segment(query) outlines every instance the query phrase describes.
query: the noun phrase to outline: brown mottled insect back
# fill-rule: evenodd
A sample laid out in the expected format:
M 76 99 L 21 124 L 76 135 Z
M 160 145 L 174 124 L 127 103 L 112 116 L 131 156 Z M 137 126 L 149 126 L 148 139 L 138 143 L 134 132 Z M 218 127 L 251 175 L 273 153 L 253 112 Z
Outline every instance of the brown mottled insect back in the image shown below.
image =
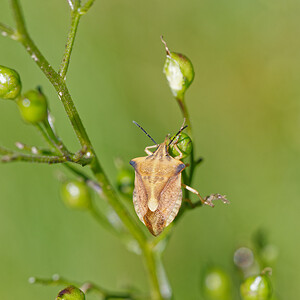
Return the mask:
M 181 205 L 182 199 L 182 191 L 181 187 L 185 188 L 199 196 L 201 202 L 213 206 L 211 200 L 218 198 L 218 195 L 214 195 L 213 199 L 211 197 L 208 202 L 202 198 L 196 190 L 181 183 L 181 172 L 185 169 L 186 165 L 181 161 L 182 155 L 176 144 L 174 145 L 180 155 L 174 158 L 168 154 L 168 148 L 173 141 L 167 144 L 167 137 L 164 142 L 158 145 L 145 131 L 145 130 L 135 122 L 134 123 L 138 126 L 149 136 L 156 145 L 144 148 L 148 156 L 135 158 L 130 161 L 135 170 L 135 186 L 133 194 L 133 203 L 137 214 L 140 219 L 154 236 L 158 235 L 173 221 L 177 214 Z M 150 148 L 158 148 L 153 152 L 149 151 Z M 181 128 L 176 137 L 186 126 Z

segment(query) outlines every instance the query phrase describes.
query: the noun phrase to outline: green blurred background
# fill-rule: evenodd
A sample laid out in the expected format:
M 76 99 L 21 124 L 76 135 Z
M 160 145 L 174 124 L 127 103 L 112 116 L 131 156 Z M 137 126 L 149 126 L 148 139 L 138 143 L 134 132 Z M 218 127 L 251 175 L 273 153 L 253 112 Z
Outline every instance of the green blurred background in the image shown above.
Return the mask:
M 275 289 L 279 299 L 298 299 L 300 293 L 299 278 L 300 146 L 300 2 L 292 0 L 245 0 L 192 0 L 184 1 L 98 0 L 88 14 L 82 18 L 68 74 L 68 84 L 83 121 L 104 167 L 112 180 L 117 176 L 113 160 L 119 156 L 127 162 L 134 157 L 143 155 L 143 148 L 151 143 L 131 122 L 135 120 L 142 124 L 156 140 L 162 141 L 167 133 L 174 133 L 182 124 L 182 117 L 162 72 L 165 54 L 159 36 L 163 34 L 171 50 L 186 54 L 193 61 L 196 77 L 186 96 L 192 120 L 197 152 L 206 159 L 197 172 L 194 185 L 204 195 L 216 192 L 227 194 L 231 202 L 230 206 L 218 205 L 214 210 L 207 207 L 188 213 L 178 225 L 164 255 L 166 270 L 177 299 L 200 299 L 199 278 L 202 267 L 209 262 L 219 264 L 233 274 L 232 254 L 235 248 L 248 242 L 255 231 L 262 227 L 268 231 L 270 240 L 279 247 L 280 255 L 275 271 L 276 281 Z M 132 283 L 142 288 L 147 289 L 146 275 L 140 258 L 128 252 L 116 238 L 111 236 L 86 214 L 66 209 L 59 197 L 59 185 L 56 174 L 60 166 L 13 164 L 0 164 L 1 207 L 0 212 L 0 269 L 1 299 L 54 299 L 59 288 L 28 285 L 27 280 L 30 276 L 50 277 L 54 272 L 80 281 L 92 280 L 108 288 L 115 288 Z M 67 1 L 57 0 L 46 1 L 22 0 L 23 7 L 29 30 L 40 49 L 57 70 L 62 55 L 70 18 Z M 20 44 L 0 36 L 0 64 L 19 70 L 25 91 L 41 84 L 49 99 L 59 133 L 74 152 L 79 147 L 63 109 L 53 89 Z M 22 123 L 15 105 L 7 101 L 1 101 L 0 118 L 0 144 L 13 148 L 15 140 L 43 146 L 42 140 L 32 127 Z M 8 1 L 0 0 L 0 20 L 13 25 Z

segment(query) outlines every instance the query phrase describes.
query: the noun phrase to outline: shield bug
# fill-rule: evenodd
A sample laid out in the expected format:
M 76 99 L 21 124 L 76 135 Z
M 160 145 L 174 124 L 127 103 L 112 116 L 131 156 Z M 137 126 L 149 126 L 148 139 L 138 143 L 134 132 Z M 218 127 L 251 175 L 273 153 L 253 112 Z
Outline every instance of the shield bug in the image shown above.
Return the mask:
M 139 218 L 147 227 L 151 234 L 158 236 L 175 218 L 180 208 L 182 201 L 182 187 L 196 194 L 202 203 L 213 207 L 212 200 L 221 199 L 225 202 L 226 198 L 218 194 L 212 195 L 204 199 L 200 195 L 198 191 L 186 185 L 181 182 L 181 172 L 187 167 L 181 160 L 183 155 L 176 144 L 178 135 L 188 126 L 182 126 L 178 132 L 168 144 L 168 135 L 163 143 L 157 144 L 154 140 L 141 126 L 134 122 L 139 128 L 141 128 L 154 143 L 155 145 L 146 147 L 145 151 L 148 156 L 135 158 L 130 161 L 135 170 L 135 187 L 133 193 L 133 202 L 135 210 Z M 172 143 L 179 154 L 174 158 L 168 154 L 168 149 Z M 156 148 L 154 152 L 149 151 L 152 148 Z

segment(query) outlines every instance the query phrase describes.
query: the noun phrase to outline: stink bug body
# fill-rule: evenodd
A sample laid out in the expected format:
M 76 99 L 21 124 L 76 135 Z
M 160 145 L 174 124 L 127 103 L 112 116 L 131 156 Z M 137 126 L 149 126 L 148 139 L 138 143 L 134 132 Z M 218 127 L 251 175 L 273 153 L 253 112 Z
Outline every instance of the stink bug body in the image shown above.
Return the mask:
M 211 200 L 221 197 L 215 194 L 205 201 L 196 190 L 181 183 L 181 172 L 185 169 L 186 165 L 181 161 L 182 155 L 175 142 L 175 146 L 180 155 L 174 158 L 168 154 L 168 149 L 180 132 L 188 126 L 182 127 L 168 145 L 166 137 L 164 142 L 158 145 L 135 121 L 134 123 L 138 126 L 147 134 L 156 145 L 144 148 L 148 156 L 131 159 L 130 164 L 135 168 L 135 186 L 133 194 L 133 202 L 135 210 L 140 220 L 144 223 L 151 233 L 155 236 L 159 235 L 163 230 L 167 226 L 173 221 L 177 214 L 181 205 L 182 199 L 182 191 L 181 187 L 185 188 L 199 196 L 201 202 L 213 206 Z M 152 153 L 149 148 L 158 148 Z

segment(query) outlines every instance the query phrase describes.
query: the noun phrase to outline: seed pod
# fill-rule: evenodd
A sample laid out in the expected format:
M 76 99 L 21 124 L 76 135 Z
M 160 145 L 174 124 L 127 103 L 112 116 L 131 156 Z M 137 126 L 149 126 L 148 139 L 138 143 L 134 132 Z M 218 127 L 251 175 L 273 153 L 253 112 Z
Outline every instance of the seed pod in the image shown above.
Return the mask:
M 118 173 L 117 178 L 117 187 L 120 192 L 124 195 L 127 196 L 132 196 L 134 188 L 134 178 L 135 178 L 133 170 L 126 168 L 121 168 Z
M 78 288 L 74 286 L 68 286 L 68 287 L 60 291 L 56 299 L 57 300 L 85 300 L 85 294 Z
M 202 286 L 201 290 L 203 294 L 204 299 L 209 300 L 228 300 L 232 299 L 231 294 L 231 282 L 229 277 L 227 273 L 221 269 L 217 267 L 208 267 L 204 272 L 202 278 Z
M 252 276 L 248 278 L 241 284 L 240 288 L 240 292 L 243 300 L 267 300 L 271 299 L 272 289 L 271 284 L 269 278 L 265 275 L 259 275 L 257 276 Z
M 84 182 L 83 181 L 75 180 L 68 180 L 63 183 L 61 189 L 61 196 L 64 202 L 68 207 L 76 209 L 88 209 L 91 205 L 91 196 L 88 188 Z
M 19 74 L 14 70 L 0 65 L 0 98 L 13 100 L 14 99 L 20 94 L 21 90 L 21 82 Z
M 30 90 L 20 97 L 17 102 L 19 109 L 21 115 L 25 122 L 32 123 L 30 124 L 35 124 L 44 121 L 47 117 L 47 111 L 48 109 L 47 100 L 43 93 L 39 91 L 35 90 Z
M 182 153 L 182 158 L 186 158 L 187 157 L 191 154 L 193 146 L 191 138 L 185 133 L 181 132 L 178 136 L 175 141 L 176 141 L 174 144 L 174 142 L 170 145 L 169 150 L 170 155 L 173 157 L 179 156 L 180 154 L 176 149 L 175 144 Z M 176 136 L 173 136 L 169 139 L 171 140 Z
M 171 52 L 170 53 L 168 49 L 163 71 L 168 81 L 170 87 L 173 94 L 176 98 L 181 98 L 194 79 L 194 71 L 193 66 L 190 60 L 184 55 L 179 53 Z

